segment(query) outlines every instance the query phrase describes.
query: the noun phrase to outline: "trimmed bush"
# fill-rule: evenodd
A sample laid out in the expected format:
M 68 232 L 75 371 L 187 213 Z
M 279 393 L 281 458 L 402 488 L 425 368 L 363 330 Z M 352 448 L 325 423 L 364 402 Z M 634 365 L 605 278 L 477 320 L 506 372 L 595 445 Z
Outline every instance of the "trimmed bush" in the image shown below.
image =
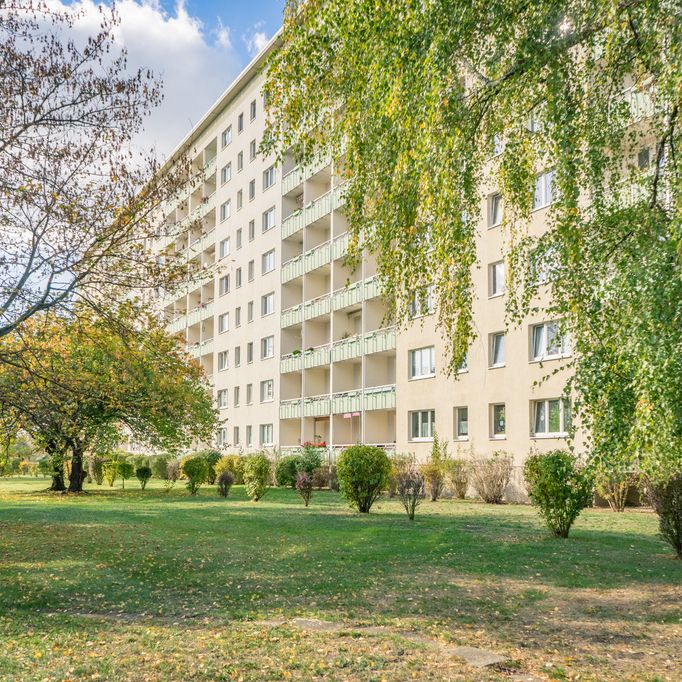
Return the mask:
M 296 483 L 296 477 L 299 470 L 300 455 L 285 455 L 278 459 L 275 468 L 275 480 L 277 485 L 281 487 L 295 487 Z
M 397 494 L 404 507 L 409 519 L 413 522 L 415 514 L 417 508 L 425 496 L 426 489 L 424 476 L 414 465 L 409 465 L 397 475 L 396 488 Z
M 244 458 L 235 454 L 222 456 L 215 466 L 216 475 L 223 471 L 229 470 L 234 475 L 234 483 L 241 486 L 244 482 L 243 477 L 243 470 Z
M 207 481 L 209 473 L 209 466 L 205 457 L 198 455 L 184 458 L 181 466 L 182 471 L 187 479 L 186 486 L 191 495 L 196 495 L 201 485 Z
M 665 482 L 648 482 L 646 488 L 647 496 L 651 505 L 659 518 L 659 530 L 661 537 L 673 547 L 678 557 L 682 560 L 682 471 Z
M 246 492 L 252 501 L 257 501 L 263 497 L 267 491 L 270 480 L 271 472 L 271 466 L 270 461 L 264 453 L 258 453 L 244 457 L 243 471 L 244 483 Z
M 387 485 L 391 467 L 390 459 L 382 449 L 371 446 L 356 445 L 350 447 L 343 451 L 339 458 L 336 469 L 340 486 L 340 490 L 349 503 L 361 513 L 369 513 L 373 504 Z
M 97 455 L 93 455 L 91 459 L 89 469 L 91 470 L 93 479 L 98 486 L 102 485 L 104 481 L 104 465 L 105 461 L 101 456 Z
M 506 489 L 510 482 L 512 471 L 512 460 L 508 454 L 502 451 L 496 451 L 491 458 L 472 460 L 470 472 L 471 484 L 481 499 L 487 503 L 498 504 L 502 502 Z
M 220 496 L 226 498 L 228 495 L 230 489 L 234 482 L 234 476 L 232 472 L 228 469 L 226 469 L 217 474 L 217 483 L 218 491 Z
M 304 471 L 297 473 L 295 487 L 304 502 L 304 506 L 308 508 L 313 490 L 313 480 L 311 475 Z
M 592 480 L 586 469 L 580 465 L 570 452 L 562 450 L 555 450 L 550 452 L 531 455 L 524 464 L 524 475 L 532 503 L 537 506 L 549 529 L 555 537 L 567 538 L 571 527 L 582 510 L 591 503 L 593 491 Z
M 421 466 L 421 470 L 430 491 L 431 501 L 437 501 L 441 496 L 445 486 L 447 461 L 448 461 L 447 442 L 445 441 L 441 442 L 436 434 L 434 434 L 429 460 Z
M 470 462 L 463 459 L 449 459 L 446 465 L 446 471 L 456 497 L 459 499 L 465 499 L 469 484 L 470 468 Z
M 105 479 L 110 487 L 113 487 L 114 483 L 118 476 L 118 459 L 112 459 L 103 463 L 103 474 Z
M 218 450 L 210 449 L 196 451 L 195 456 L 200 456 L 207 460 L 206 461 L 208 466 L 207 483 L 212 486 L 216 480 L 217 473 L 215 469 L 216 464 L 221 460 L 222 455 Z
M 135 474 L 140 484 L 142 490 L 144 490 L 148 481 L 152 476 L 152 469 L 147 464 L 142 466 L 138 466 L 135 471 Z
M 307 473 L 310 477 L 316 469 L 322 467 L 322 453 L 323 451 L 321 447 L 309 444 L 305 444 L 298 458 L 298 471 Z
M 118 462 L 117 472 L 122 481 L 122 488 L 125 489 L 125 481 L 133 476 L 135 472 L 135 468 L 132 463 L 124 459 Z

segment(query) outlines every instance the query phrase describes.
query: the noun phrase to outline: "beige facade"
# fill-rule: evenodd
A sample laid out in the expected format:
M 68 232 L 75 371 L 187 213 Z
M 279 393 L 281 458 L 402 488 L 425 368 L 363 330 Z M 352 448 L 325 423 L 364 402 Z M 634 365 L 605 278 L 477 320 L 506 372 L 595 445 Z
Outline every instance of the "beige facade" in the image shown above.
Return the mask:
M 374 258 L 368 255 L 354 272 L 344 264 L 348 238 L 341 181 L 328 158 L 302 169 L 286 156 L 282 169 L 253 151 L 260 142 L 265 124 L 259 69 L 272 44 L 239 77 L 190 135 L 196 169 L 205 168 L 204 179 L 164 212 L 168 226 L 201 215 L 202 226 L 174 241 L 174 248 L 184 251 L 194 271 L 212 267 L 204 280 L 198 277 L 185 294 L 162 301 L 171 332 L 181 334 L 211 379 L 222 422 L 217 444 L 230 452 L 275 447 L 284 452 L 308 441 L 327 444 L 331 458 L 350 443 L 362 442 L 416 455 L 421 459 L 428 456 L 434 432 L 457 448 L 483 455 L 502 449 L 514 456 L 517 471 L 529 450 L 563 446 L 569 409 L 561 399 L 566 375 L 561 372 L 541 381 L 570 356 L 570 344 L 558 337 L 556 325 L 539 313 L 519 327 L 505 330 L 504 255 L 505 239 L 499 220 L 502 208 L 492 187 L 481 208 L 478 243 L 479 267 L 474 274 L 476 340 L 470 349 L 467 366 L 455 380 L 444 375 L 444 343 L 428 313 L 405 332 L 386 325 Z M 541 232 L 551 195 L 551 176 L 539 177 L 538 205 L 528 230 Z

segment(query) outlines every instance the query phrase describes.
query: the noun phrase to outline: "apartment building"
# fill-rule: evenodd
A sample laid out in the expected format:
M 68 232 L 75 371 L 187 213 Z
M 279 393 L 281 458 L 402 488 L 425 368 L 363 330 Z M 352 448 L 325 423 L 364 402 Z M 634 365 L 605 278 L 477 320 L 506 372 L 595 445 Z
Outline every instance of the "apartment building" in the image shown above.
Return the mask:
M 200 226 L 158 246 L 182 252 L 195 276 L 187 290 L 161 301 L 171 332 L 180 334 L 211 380 L 222 422 L 216 444 L 230 452 L 276 447 L 285 452 L 306 442 L 325 443 L 332 458 L 347 445 L 360 442 L 427 457 L 435 433 L 461 448 L 485 455 L 501 449 L 513 454 L 518 468 L 531 448 L 548 449 L 563 445 L 569 418 L 569 405 L 561 398 L 566 375 L 559 372 L 540 382 L 570 355 L 570 343 L 559 336 L 557 320 L 546 319 L 540 311 L 519 328 L 505 330 L 502 200 L 491 186 L 479 215 L 478 250 L 480 267 L 474 272 L 476 340 L 469 351 L 467 364 L 454 380 L 443 373 L 445 345 L 427 309 L 410 329 L 399 332 L 387 324 L 374 255 L 368 254 L 354 271 L 345 264 L 349 225 L 344 211 L 342 179 L 331 159 L 321 158 L 303 169 L 288 155 L 279 169 L 257 152 L 264 126 L 261 67 L 269 51 L 276 48 L 274 40 L 242 73 L 181 145 L 191 145 L 195 170 L 203 170 L 203 178 L 164 209 L 167 226 L 200 217 Z M 541 233 L 552 196 L 551 170 L 539 176 L 530 232 Z

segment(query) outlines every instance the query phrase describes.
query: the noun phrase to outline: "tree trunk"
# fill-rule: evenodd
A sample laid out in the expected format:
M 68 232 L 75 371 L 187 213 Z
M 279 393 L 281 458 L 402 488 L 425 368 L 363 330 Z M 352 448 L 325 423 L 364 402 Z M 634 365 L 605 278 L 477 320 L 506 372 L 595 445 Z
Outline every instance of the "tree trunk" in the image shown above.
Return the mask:
M 82 492 L 82 487 L 87 473 L 84 467 L 84 449 L 81 443 L 74 443 L 72 447 L 72 457 L 68 491 L 75 493 Z
M 50 452 L 48 449 L 52 471 L 52 482 L 49 490 L 51 491 L 62 492 L 66 490 L 64 476 L 63 455 L 54 451 Z

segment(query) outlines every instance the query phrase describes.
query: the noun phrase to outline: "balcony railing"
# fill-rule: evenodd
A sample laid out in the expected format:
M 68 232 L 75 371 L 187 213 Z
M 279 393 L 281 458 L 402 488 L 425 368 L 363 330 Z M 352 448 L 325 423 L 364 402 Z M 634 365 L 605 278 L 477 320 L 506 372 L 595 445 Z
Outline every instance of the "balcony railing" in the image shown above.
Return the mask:
M 281 317 L 281 327 L 283 328 L 302 323 L 303 318 L 303 304 L 299 304 L 282 311 Z
M 346 187 L 345 183 L 344 183 L 334 188 L 333 193 L 333 209 L 338 209 L 345 205 L 344 194 Z
M 286 195 L 302 183 L 304 179 L 305 175 L 304 169 L 299 165 L 291 170 L 282 177 L 282 187 L 281 189 L 282 195 Z
M 304 224 L 304 209 L 298 209 L 282 221 L 281 231 L 282 235 L 282 240 L 294 234 L 303 228 Z
M 308 204 L 304 208 L 305 216 L 304 221 L 304 225 L 307 226 L 315 222 L 331 212 L 332 206 L 332 192 L 328 190 L 328 192 L 319 197 Z
M 192 357 L 197 358 L 214 353 L 213 352 L 213 338 L 205 341 L 191 345 L 189 349 L 188 348 L 189 352 Z
M 309 320 L 330 313 L 331 309 L 331 302 L 329 293 L 308 301 L 304 303 L 304 319 Z
M 395 408 L 395 384 L 369 388 L 364 389 L 364 410 L 383 410 Z
M 330 362 L 330 344 L 325 344 L 306 350 L 304 353 L 304 368 L 310 368 L 322 365 L 328 365 Z
M 198 307 L 187 314 L 187 326 L 191 326 L 207 319 L 213 316 L 213 303 L 209 302 Z
M 285 262 L 282 266 L 281 281 L 284 283 L 303 275 L 303 254 L 301 254 Z
M 305 398 L 304 399 L 303 415 L 307 417 L 312 416 L 326 416 L 330 414 L 331 406 L 330 395 L 320 395 Z
M 303 365 L 303 357 L 300 351 L 296 353 L 290 353 L 282 356 L 280 362 L 280 373 L 284 374 L 301 370 Z
M 191 258 L 207 249 L 215 243 L 216 237 L 216 232 L 214 228 L 193 242 L 188 249 L 188 257 Z
M 332 256 L 333 260 L 341 259 L 347 255 L 348 249 L 349 238 L 348 231 L 333 239 L 332 250 Z
M 364 293 L 365 301 L 380 296 L 381 292 L 378 276 L 375 275 L 371 277 L 366 279 L 364 283 Z
M 302 400 L 299 398 L 296 399 L 280 401 L 279 414 L 280 419 L 295 419 L 301 417 L 301 408 Z
M 396 332 L 394 326 L 389 328 L 381 329 L 365 334 L 364 341 L 364 350 L 365 354 L 369 354 L 382 352 L 396 349 Z
M 342 392 L 333 394 L 332 399 L 332 413 L 336 414 L 343 413 L 358 412 L 362 410 L 362 390 L 354 390 L 352 391 Z
M 328 241 L 308 251 L 304 254 L 304 270 L 306 274 L 330 262 L 331 248 L 331 243 Z
M 362 342 L 362 338 L 359 334 L 352 337 L 338 341 L 333 344 L 331 356 L 332 362 L 337 362 L 354 358 L 361 356 L 363 347 Z
M 185 329 L 187 324 L 186 314 L 181 314 L 169 323 L 166 325 L 166 329 L 169 334 L 175 334 Z
M 316 174 L 331 164 L 332 160 L 330 155 L 326 153 L 319 153 L 305 169 L 305 175 L 306 179 L 310 179 Z
M 215 209 L 215 192 L 207 197 L 203 198 L 201 203 L 193 209 L 190 215 L 190 220 L 198 220 L 202 218 L 211 211 Z
M 333 310 L 339 310 L 351 306 L 356 305 L 363 300 L 363 282 L 359 281 L 348 286 L 334 291 L 333 296 Z

